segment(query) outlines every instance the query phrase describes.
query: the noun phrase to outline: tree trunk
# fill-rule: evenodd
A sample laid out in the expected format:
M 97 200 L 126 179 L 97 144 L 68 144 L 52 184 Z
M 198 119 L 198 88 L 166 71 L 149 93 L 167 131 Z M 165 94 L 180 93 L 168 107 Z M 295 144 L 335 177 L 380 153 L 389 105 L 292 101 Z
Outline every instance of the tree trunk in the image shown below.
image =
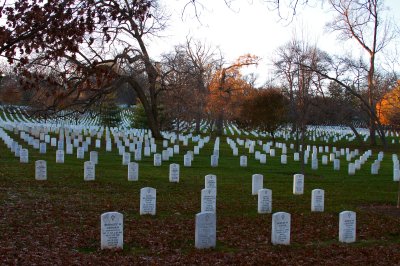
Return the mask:
M 353 125 L 350 123 L 348 123 L 348 125 L 355 135 L 357 140 L 361 146 L 363 144 L 363 140 L 359 134 L 354 126 L 355 125 Z
M 305 166 L 304 161 L 305 139 L 305 128 L 304 123 L 301 127 L 301 146 L 302 148 L 300 152 L 301 159 L 300 157 L 301 167 L 301 174 L 305 175 Z
M 197 114 L 195 124 L 195 132 L 196 134 L 200 134 L 200 128 L 201 118 L 200 114 Z
M 223 132 L 223 114 L 221 111 L 218 115 L 218 116 L 216 120 L 216 132 L 218 136 L 221 136 Z

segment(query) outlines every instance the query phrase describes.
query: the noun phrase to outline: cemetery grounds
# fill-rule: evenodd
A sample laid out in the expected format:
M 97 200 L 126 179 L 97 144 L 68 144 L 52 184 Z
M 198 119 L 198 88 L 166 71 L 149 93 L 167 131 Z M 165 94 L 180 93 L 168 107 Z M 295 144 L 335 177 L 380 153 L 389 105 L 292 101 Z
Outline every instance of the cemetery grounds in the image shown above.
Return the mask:
M 267 156 L 267 162 L 264 166 L 243 146 L 238 145 L 239 155 L 235 157 L 225 138 L 255 140 L 255 151 L 263 151 L 257 140 L 267 143 L 269 138 L 228 129 L 220 141 L 220 155 L 218 167 L 211 167 L 210 162 L 215 138 L 211 138 L 194 158 L 191 167 L 183 167 L 183 155 L 197 144 L 190 137 L 187 146 L 180 142 L 180 152 L 158 167 L 153 166 L 153 156 L 143 156 L 139 164 L 139 179 L 133 182 L 127 180 L 127 166 L 122 164 L 122 159 L 114 143 L 111 152 L 105 152 L 105 134 L 101 135 L 101 148 L 94 148 L 94 136 L 88 148 L 99 152 L 95 181 L 83 181 L 83 162 L 89 160 L 89 152 L 85 152 L 85 159 L 77 159 L 75 147 L 73 155 L 65 155 L 65 163 L 55 163 L 56 148 L 48 144 L 46 154 L 41 154 L 19 138 L 19 130 L 6 130 L 3 125 L 13 123 L 13 119 L 3 114 L 0 125 L 8 135 L 29 150 L 29 164 L 20 163 L 4 142 L 0 141 L 0 260 L 2 265 L 192 265 L 208 265 L 212 264 L 233 265 L 393 265 L 400 264 L 400 212 L 396 207 L 398 183 L 393 181 L 393 168 L 392 155 L 399 152 L 399 136 L 388 136 L 390 144 L 384 155 L 378 175 L 371 175 L 371 163 L 375 160 L 380 149 L 373 149 L 371 158 L 353 176 L 348 175 L 346 156 L 340 156 L 341 166 L 339 171 L 334 171 L 332 162 L 322 166 L 321 156 L 324 152 L 318 154 L 319 163 L 318 170 L 312 170 L 309 161 L 305 170 L 304 195 L 293 195 L 293 175 L 300 171 L 300 163 L 293 161 L 293 150 L 288 147 L 295 140 L 278 137 L 277 142 L 287 144 L 288 163 L 284 165 L 280 162 L 281 149 L 277 147 L 275 157 Z M 197 250 L 194 245 L 195 215 L 200 212 L 200 193 L 204 186 L 204 176 L 213 173 L 217 176 L 217 241 L 215 249 Z M 124 250 L 100 250 L 100 214 L 116 210 L 124 215 Z M 279 211 L 291 213 L 291 234 L 290 245 L 284 246 L 271 244 L 271 214 Z M 264 176 L 263 186 L 272 190 L 272 213 L 257 214 L 257 197 L 251 194 L 252 174 L 260 174 Z M 345 244 L 338 241 L 339 213 L 347 209 L 357 213 L 356 243 Z M 142 187 L 154 187 L 157 191 L 156 215 L 139 215 L 139 194 Z M 355 149 L 359 149 L 361 154 L 370 148 L 357 146 L 354 141 L 347 141 L 343 138 L 336 143 L 332 143 L 333 130 L 326 128 L 329 144 L 317 137 L 315 141 L 307 141 L 308 145 Z M 312 190 L 317 188 L 325 189 L 325 212 L 310 212 Z M 47 161 L 47 181 L 35 181 L 35 161 L 40 159 Z M 180 183 L 170 183 L 168 177 L 170 163 L 180 163 Z M 248 156 L 248 167 L 239 167 L 240 154 Z M 156 141 L 157 152 L 161 153 L 163 145 L 162 141 Z M 57 133 L 51 132 L 51 137 L 58 137 Z M 210 136 L 207 132 L 201 137 Z

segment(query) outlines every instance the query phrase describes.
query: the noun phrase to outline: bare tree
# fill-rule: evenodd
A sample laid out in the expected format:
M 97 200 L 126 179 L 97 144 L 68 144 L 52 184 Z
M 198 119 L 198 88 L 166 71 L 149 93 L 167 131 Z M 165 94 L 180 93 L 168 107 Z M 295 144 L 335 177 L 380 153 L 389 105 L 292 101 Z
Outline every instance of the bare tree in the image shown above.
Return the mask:
M 150 37 L 157 36 L 165 27 L 166 16 L 156 0 L 131 1 L 117 0 L 81 1 L 65 0 L 61 2 L 45 2 L 37 0 L 27 3 L 19 3 L 25 1 L 17 1 L 14 7 L 2 10 L 8 20 L 7 26 L 1 28 L 0 50 L 12 61 L 19 55 L 14 51 L 21 47 L 20 64 L 24 69 L 26 87 L 33 88 L 43 87 L 39 80 L 47 79 L 52 89 L 46 91 L 45 95 L 50 96 L 47 105 L 41 106 L 48 111 L 56 112 L 81 106 L 83 111 L 92 106 L 98 104 L 119 87 L 128 84 L 136 93 L 146 112 L 147 118 L 154 137 L 161 138 L 158 116 L 158 97 L 162 87 L 159 69 L 156 62 L 151 59 L 146 44 Z M 30 16 L 42 14 L 49 22 L 43 34 L 39 26 L 34 26 L 40 22 L 44 23 L 41 19 L 35 24 L 31 24 Z M 13 31 L 26 32 L 23 40 L 19 40 Z M 58 13 L 61 9 L 65 10 L 66 16 L 54 17 L 54 12 Z M 46 76 L 41 73 L 51 73 L 52 77 Z M 18 16 L 14 16 L 16 12 L 20 12 Z
M 195 123 L 195 128 L 196 132 L 200 132 L 200 124 L 201 120 L 206 118 L 205 111 L 207 100 L 208 90 L 208 86 L 215 71 L 218 60 L 214 49 L 207 45 L 199 41 L 188 38 L 185 44 L 176 46 L 174 51 L 163 56 L 162 65 L 162 83 L 165 89 L 165 94 L 162 98 L 164 108 L 166 112 L 171 119 L 183 120 L 190 124 Z
M 384 18 L 384 11 L 383 0 L 365 0 L 361 1 L 351 0 L 328 0 L 334 10 L 336 15 L 332 22 L 327 25 L 333 31 L 339 33 L 339 38 L 344 41 L 351 39 L 355 40 L 367 54 L 369 59 L 367 78 L 368 107 L 370 114 L 370 119 L 369 124 L 371 145 L 376 145 L 376 126 L 381 127 L 376 115 L 375 108 L 376 103 L 374 95 L 377 89 L 375 82 L 376 55 L 385 48 L 394 37 L 390 22 Z M 384 134 L 380 135 L 384 144 L 385 142 Z

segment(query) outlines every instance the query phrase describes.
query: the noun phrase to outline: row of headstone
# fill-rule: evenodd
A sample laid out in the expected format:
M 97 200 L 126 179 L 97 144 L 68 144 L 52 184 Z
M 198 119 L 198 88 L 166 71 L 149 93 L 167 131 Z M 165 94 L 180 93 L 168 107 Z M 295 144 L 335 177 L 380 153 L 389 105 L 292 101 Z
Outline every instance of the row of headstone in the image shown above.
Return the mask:
M 101 249 L 123 249 L 123 215 L 118 212 L 108 212 L 101 215 Z M 216 212 L 203 211 L 195 215 L 195 248 L 199 249 L 216 248 Z M 274 245 L 290 245 L 291 235 L 291 215 L 286 212 L 277 212 L 272 215 L 271 243 Z M 352 243 L 356 241 L 356 213 L 351 211 L 344 211 L 339 214 L 339 241 L 345 243 Z

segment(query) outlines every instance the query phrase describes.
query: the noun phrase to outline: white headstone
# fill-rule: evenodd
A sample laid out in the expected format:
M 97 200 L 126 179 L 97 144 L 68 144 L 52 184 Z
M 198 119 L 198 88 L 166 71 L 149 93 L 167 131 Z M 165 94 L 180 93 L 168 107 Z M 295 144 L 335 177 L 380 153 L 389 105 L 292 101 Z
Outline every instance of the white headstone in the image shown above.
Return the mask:
M 154 166 L 161 166 L 162 162 L 162 158 L 161 154 L 155 154 L 153 155 L 154 159 Z
M 163 150 L 162 153 L 162 160 L 164 161 L 168 161 L 169 159 L 169 154 L 168 150 Z
M 262 214 L 267 213 L 271 213 L 272 211 L 272 190 L 268 189 L 260 189 L 258 192 L 258 213 Z
M 281 164 L 287 164 L 287 155 L 286 154 L 282 154 L 281 157 Z
M 263 188 L 263 175 L 259 174 L 253 174 L 252 177 L 252 195 L 257 195 L 259 190 Z
M 218 155 L 211 155 L 211 167 L 218 167 Z
M 355 164 L 353 163 L 349 163 L 348 166 L 348 175 L 355 175 Z
M 102 147 L 101 146 L 101 140 L 100 139 L 96 139 L 95 143 L 95 147 L 98 148 Z
M 149 187 L 145 187 L 140 190 L 140 215 L 144 215 L 148 214 L 151 215 L 155 215 L 156 213 L 156 189 Z
M 20 149 L 20 163 L 29 163 L 29 153 L 28 149 Z
M 240 166 L 243 167 L 247 167 L 247 156 L 240 156 Z
M 312 212 L 323 212 L 324 210 L 324 190 L 320 189 L 316 189 L 312 190 L 311 209 Z
M 138 163 L 134 162 L 129 162 L 128 167 L 128 181 L 138 181 L 139 173 L 139 167 Z
M 46 161 L 42 160 L 37 160 L 35 163 L 35 179 L 38 180 L 47 180 L 47 166 Z
M 290 243 L 290 237 L 291 217 L 289 213 L 283 212 L 277 212 L 272 215 L 272 226 L 271 237 L 271 241 L 273 245 L 289 245 Z
M 295 152 L 294 155 L 294 161 L 300 161 L 300 156 L 298 152 Z
M 351 243 L 356 241 L 356 213 L 352 211 L 344 211 L 340 213 L 339 218 L 339 241 L 342 242 L 347 243 Z
M 46 143 L 40 143 L 40 147 L 39 152 L 41 154 L 45 154 L 46 152 Z
M 122 161 L 122 165 L 128 165 L 130 163 L 131 159 L 131 154 L 128 152 L 124 152 L 123 155 Z
M 270 151 L 269 152 L 271 157 L 274 157 L 275 155 L 275 149 L 270 149 Z
M 205 188 L 201 190 L 201 212 L 207 212 L 205 211 L 212 212 L 216 212 L 216 189 L 212 188 Z
M 179 164 L 170 164 L 169 171 L 169 182 L 179 183 L 180 172 L 180 168 Z
M 91 161 L 86 161 L 84 164 L 84 180 L 87 181 L 91 181 L 95 180 L 95 164 Z
M 210 174 L 209 174 L 205 176 L 205 188 L 210 188 L 217 189 L 217 179 L 216 175 Z
M 393 181 L 400 181 L 400 170 L 398 168 L 394 168 L 393 171 Z
M 298 195 L 302 195 L 304 192 L 304 175 L 302 174 L 294 174 L 293 187 L 293 194 Z
M 318 168 L 318 159 L 312 159 L 311 162 L 311 166 L 312 170 L 317 170 Z
M 123 214 L 116 212 L 108 212 L 101 215 L 101 249 L 123 249 Z
M 191 165 L 192 159 L 190 154 L 185 154 L 184 157 L 184 166 L 187 167 L 191 167 Z
M 73 154 L 73 145 L 69 143 L 67 143 L 66 146 L 66 154 Z
M 56 163 L 64 163 L 64 150 L 57 150 L 56 153 Z
M 322 158 L 322 165 L 327 165 L 328 163 L 328 156 L 327 155 L 323 155 Z
M 334 159 L 334 169 L 335 171 L 339 171 L 340 169 L 340 159 Z
M 260 154 L 260 155 L 259 159 L 261 164 L 266 164 L 266 154 Z
M 202 212 L 197 214 L 196 213 L 195 230 L 195 247 L 198 249 L 214 248 L 216 245 L 216 214 L 213 212 Z
M 141 161 L 142 159 L 142 150 L 140 149 L 136 149 L 135 154 L 134 152 L 135 161 Z
M 78 147 L 77 150 L 77 158 L 80 159 L 84 159 L 84 148 L 82 147 Z
M 98 164 L 98 152 L 96 151 L 91 151 L 90 154 L 90 162 L 91 160 L 94 164 Z

